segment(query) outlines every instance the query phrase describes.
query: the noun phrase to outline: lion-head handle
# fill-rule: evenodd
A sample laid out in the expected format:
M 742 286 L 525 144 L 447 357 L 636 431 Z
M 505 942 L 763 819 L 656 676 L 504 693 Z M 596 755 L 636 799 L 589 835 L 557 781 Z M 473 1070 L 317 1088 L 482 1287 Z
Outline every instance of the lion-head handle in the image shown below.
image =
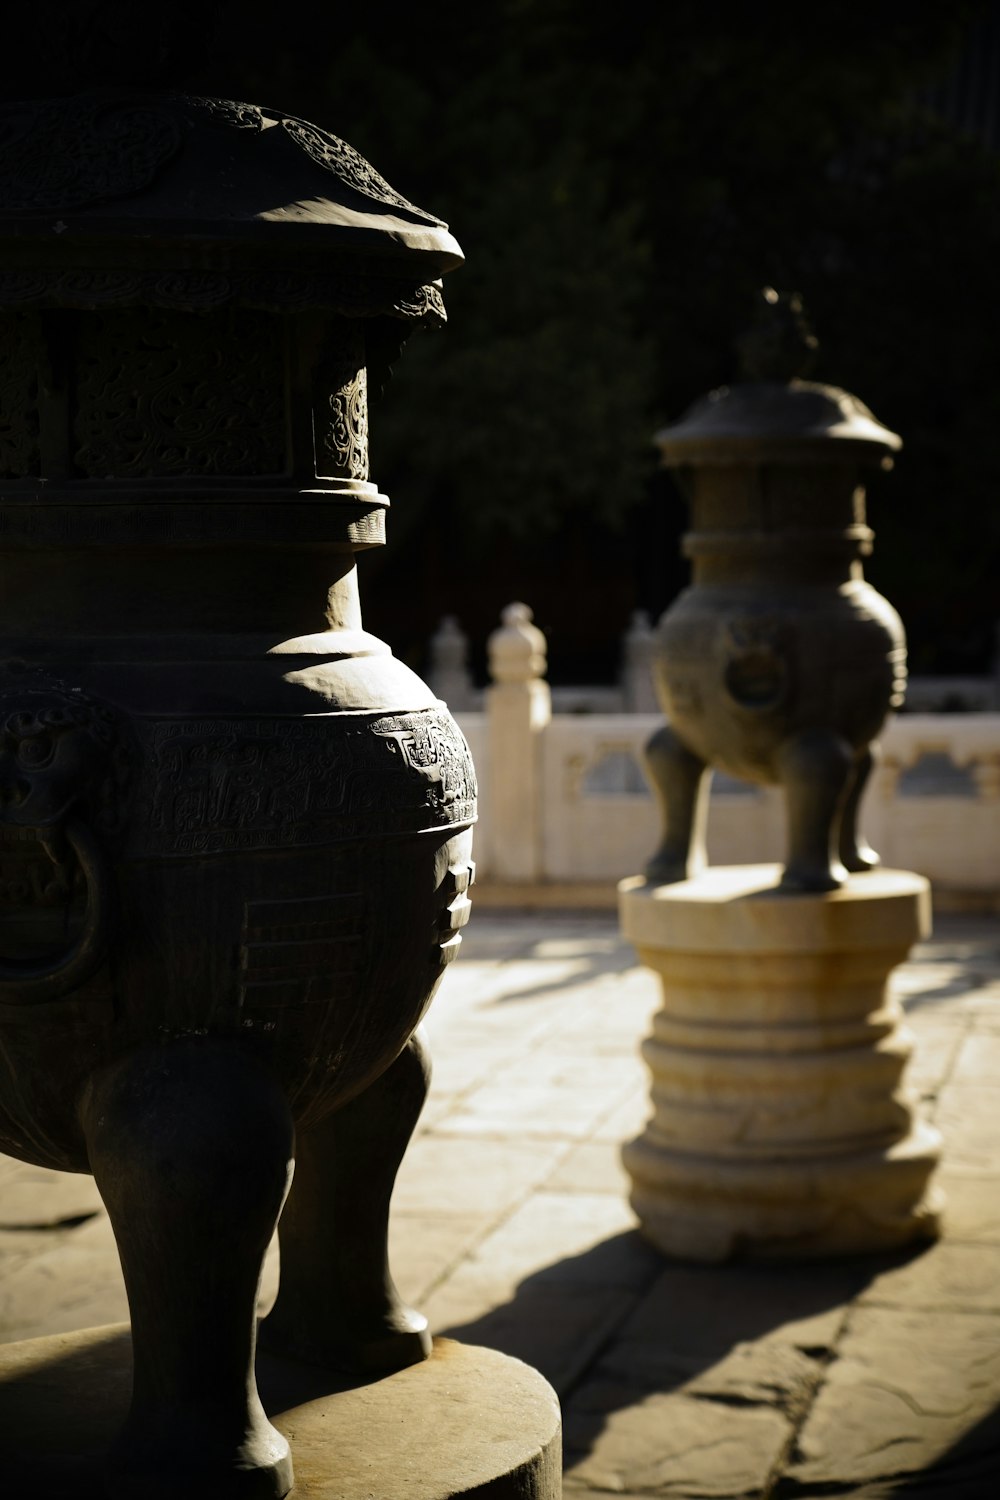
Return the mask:
M 24 960 L 4 959 L 0 936 L 0 999 L 27 1002 L 65 995 L 93 974 L 107 951 L 110 922 L 110 877 L 105 838 L 121 816 L 123 785 L 127 762 L 118 718 L 113 711 L 76 690 L 47 678 L 4 687 L 0 694 L 0 841 L 33 841 L 45 851 L 53 869 L 47 891 L 67 895 L 82 883 L 86 898 L 82 929 L 67 948 L 51 958 Z

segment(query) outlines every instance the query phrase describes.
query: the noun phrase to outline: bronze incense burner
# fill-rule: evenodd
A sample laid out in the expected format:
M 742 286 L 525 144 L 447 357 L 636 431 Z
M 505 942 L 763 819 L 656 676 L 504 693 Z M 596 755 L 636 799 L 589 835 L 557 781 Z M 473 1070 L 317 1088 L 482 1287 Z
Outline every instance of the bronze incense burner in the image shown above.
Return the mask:
M 797 296 L 783 299 L 768 289 L 756 326 L 743 341 L 744 381 L 714 391 L 656 436 L 665 464 L 674 469 L 690 504 L 692 524 L 683 545 L 693 564 L 693 579 L 660 621 L 653 674 L 668 723 L 651 740 L 646 757 L 663 816 L 665 836 L 646 873 L 662 884 L 686 878 L 703 866 L 706 802 L 711 766 L 752 782 L 782 784 L 787 806 L 788 852 L 782 883 L 786 889 L 820 891 L 839 887 L 850 873 L 870 869 L 878 858 L 858 835 L 858 806 L 873 765 L 873 744 L 891 707 L 900 706 L 905 688 L 905 634 L 896 610 L 863 578 L 863 559 L 871 550 L 873 534 L 866 523 L 864 469 L 888 462 L 901 443 L 861 402 L 841 389 L 804 380 L 816 341 L 806 328 Z
M 400 1304 L 385 1263 L 385 1235 L 392 1182 L 427 1089 L 426 1060 L 415 1032 L 467 918 L 476 784 L 467 746 L 443 704 L 361 624 L 355 553 L 383 543 L 386 499 L 368 478 L 367 402 L 414 325 L 444 319 L 438 278 L 462 260 L 446 225 L 403 199 L 351 148 L 313 125 L 244 103 L 120 90 L 3 107 L 0 125 L 0 606 L 4 644 L 0 702 L 0 1150 L 46 1167 L 94 1173 L 117 1236 L 131 1307 L 135 1369 L 132 1411 L 108 1467 L 111 1494 L 283 1495 L 293 1482 L 287 1444 L 266 1420 L 254 1387 L 255 1300 L 263 1255 L 296 1170 L 281 1222 L 281 1290 L 264 1335 L 280 1353 L 376 1375 L 425 1357 L 426 1321 Z

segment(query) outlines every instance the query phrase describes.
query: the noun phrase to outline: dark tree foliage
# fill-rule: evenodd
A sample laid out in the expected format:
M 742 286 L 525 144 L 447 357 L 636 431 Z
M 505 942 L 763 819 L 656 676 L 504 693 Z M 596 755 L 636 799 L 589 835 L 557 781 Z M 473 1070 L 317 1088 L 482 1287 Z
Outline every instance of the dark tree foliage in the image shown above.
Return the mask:
M 983 670 L 991 650 L 997 557 L 1000 378 L 993 349 L 1000 253 L 1000 159 L 921 102 L 948 73 L 978 18 L 996 5 L 919 6 L 872 0 L 863 9 L 695 0 L 493 0 L 337 7 L 247 1 L 160 9 L 141 62 L 151 80 L 229 94 L 303 114 L 350 140 L 404 193 L 450 220 L 468 260 L 446 283 L 449 330 L 412 339 L 374 423 L 375 473 L 394 498 L 391 549 L 367 564 L 375 623 L 413 657 L 442 612 L 457 611 L 474 634 L 484 634 L 513 593 L 528 596 L 551 633 L 557 669 L 591 678 L 613 666 L 614 634 L 636 604 L 660 610 L 685 577 L 675 551 L 683 509 L 653 465 L 652 431 L 737 370 L 733 347 L 763 283 L 801 291 L 821 344 L 815 375 L 855 390 L 906 443 L 894 474 L 872 483 L 871 518 L 879 537 L 871 575 L 905 615 L 918 670 Z M 80 80 L 79 59 L 135 48 L 135 5 L 83 0 L 61 28 L 48 19 L 38 67 L 60 88 L 57 41 L 66 39 L 66 79 Z M 94 15 L 104 43 L 88 50 L 86 13 Z

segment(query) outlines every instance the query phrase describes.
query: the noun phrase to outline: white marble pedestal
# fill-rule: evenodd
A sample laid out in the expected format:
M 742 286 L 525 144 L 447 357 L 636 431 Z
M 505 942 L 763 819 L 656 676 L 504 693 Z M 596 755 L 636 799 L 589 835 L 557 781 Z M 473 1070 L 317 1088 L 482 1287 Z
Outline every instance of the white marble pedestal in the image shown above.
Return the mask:
M 642 1051 L 652 1074 L 652 1117 L 643 1133 L 622 1152 L 632 1183 L 631 1202 L 646 1236 L 665 1254 L 710 1263 L 738 1254 L 801 1257 L 888 1249 L 938 1235 L 941 1195 L 930 1183 L 941 1145 L 937 1131 L 918 1121 L 904 1075 L 912 1040 L 888 987 L 890 973 L 931 925 L 928 881 L 908 872 L 883 870 L 852 876 L 842 889 L 819 895 L 781 892 L 779 866 L 717 867 L 685 882 L 655 887 L 637 876 L 619 884 L 621 924 L 642 962 L 661 976 L 664 1002 Z

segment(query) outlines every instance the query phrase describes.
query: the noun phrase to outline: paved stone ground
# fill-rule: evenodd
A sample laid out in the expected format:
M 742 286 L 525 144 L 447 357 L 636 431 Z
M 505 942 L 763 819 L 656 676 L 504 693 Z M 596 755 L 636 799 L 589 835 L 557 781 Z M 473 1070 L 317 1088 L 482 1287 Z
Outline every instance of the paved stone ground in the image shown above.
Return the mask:
M 645 1120 L 646 1079 L 636 1049 L 658 1000 L 655 979 L 636 965 L 610 914 L 480 912 L 432 1010 L 428 1028 L 436 1063 L 433 1093 L 400 1175 L 394 1206 L 394 1266 L 403 1293 L 426 1310 L 436 1331 L 516 1354 L 543 1370 L 565 1404 L 566 1496 L 763 1497 L 786 1500 L 833 1495 L 971 1500 L 1000 1493 L 1000 934 L 994 921 L 950 916 L 897 976 L 918 1045 L 912 1069 L 927 1110 L 946 1134 L 949 1217 L 945 1239 L 917 1253 L 801 1266 L 704 1268 L 663 1262 L 635 1233 L 617 1151 Z M 44 1172 L 0 1157 L 0 1342 L 126 1318 L 127 1310 L 110 1229 L 90 1179 Z M 272 1254 L 266 1290 L 272 1296 L 277 1264 Z

